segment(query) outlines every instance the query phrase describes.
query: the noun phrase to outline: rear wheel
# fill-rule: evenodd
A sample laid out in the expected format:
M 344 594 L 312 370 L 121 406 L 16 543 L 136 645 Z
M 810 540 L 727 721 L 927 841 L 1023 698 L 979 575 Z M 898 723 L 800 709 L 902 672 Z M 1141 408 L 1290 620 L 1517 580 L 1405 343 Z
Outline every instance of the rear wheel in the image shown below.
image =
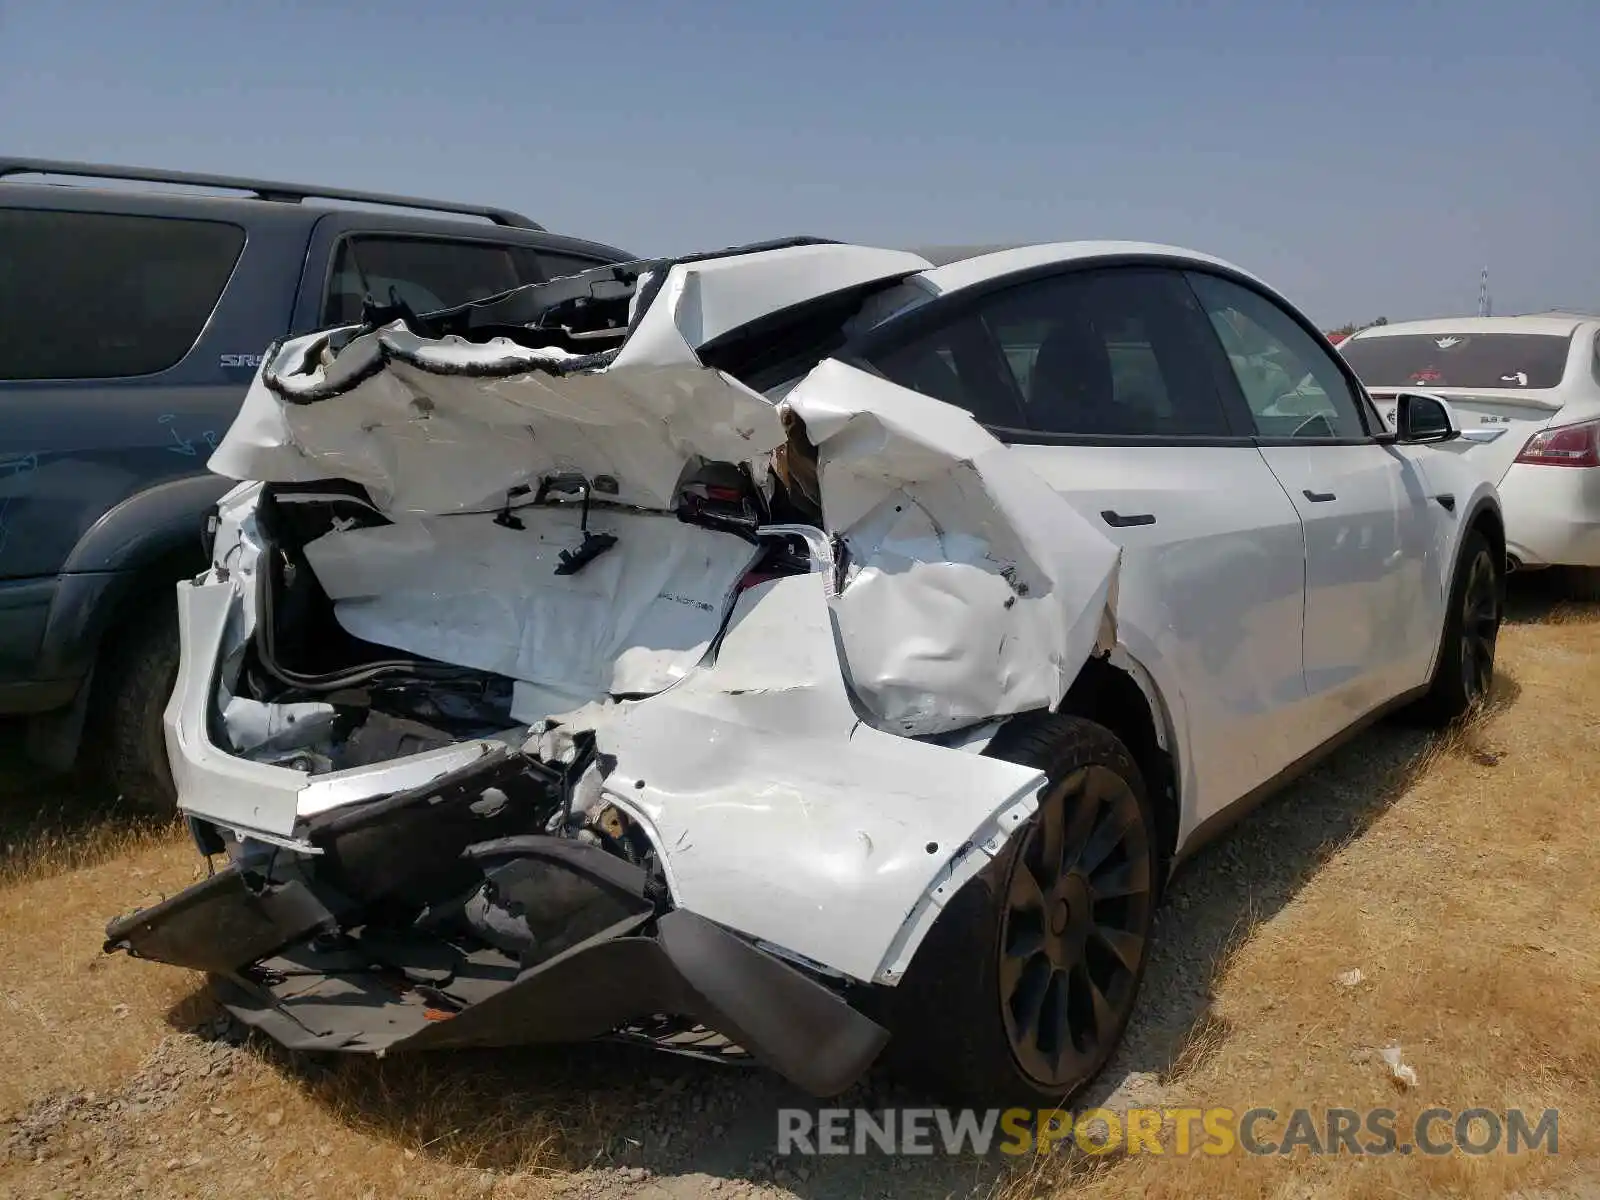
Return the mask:
M 96 671 L 89 729 L 80 752 L 90 770 L 100 782 L 133 808 L 160 813 L 175 812 L 176 796 L 165 745 L 163 713 L 175 686 L 179 660 L 179 639 L 175 604 L 153 602 L 148 614 L 108 632 L 102 659 Z
M 1424 723 L 1443 727 L 1478 708 L 1487 698 L 1492 687 L 1495 654 L 1502 613 L 1502 570 L 1486 537 L 1474 530 L 1466 533 L 1452 586 L 1440 650 L 1429 690 L 1415 707 L 1415 713 Z
M 1018 719 L 1002 731 L 986 753 L 1047 772 L 1036 815 L 1014 833 L 1000 854 L 948 904 L 892 998 L 890 1060 L 900 1072 L 952 1101 L 984 1106 L 1008 1103 L 1058 1105 L 1100 1071 L 1124 1033 L 1143 974 L 1158 889 L 1156 827 L 1141 774 L 1128 751 L 1109 730 L 1080 718 L 1049 714 Z

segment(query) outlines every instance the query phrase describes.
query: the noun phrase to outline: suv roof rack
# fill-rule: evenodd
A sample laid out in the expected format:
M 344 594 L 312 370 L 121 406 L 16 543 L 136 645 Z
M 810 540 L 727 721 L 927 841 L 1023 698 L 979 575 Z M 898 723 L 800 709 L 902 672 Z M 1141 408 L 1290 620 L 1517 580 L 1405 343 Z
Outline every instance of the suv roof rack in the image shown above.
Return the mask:
M 311 198 L 396 207 L 480 217 L 500 226 L 545 232 L 544 227 L 527 217 L 510 210 L 398 195 L 302 185 L 219 175 L 41 159 L 0 157 L 0 179 L 10 176 L 38 174 L 165 184 L 241 191 L 258 200 L 297 204 Z

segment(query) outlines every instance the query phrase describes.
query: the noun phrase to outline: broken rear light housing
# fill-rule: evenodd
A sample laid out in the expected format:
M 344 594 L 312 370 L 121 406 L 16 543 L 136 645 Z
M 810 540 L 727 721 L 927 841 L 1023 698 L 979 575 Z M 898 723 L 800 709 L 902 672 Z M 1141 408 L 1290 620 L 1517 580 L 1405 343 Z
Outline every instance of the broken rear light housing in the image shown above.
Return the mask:
M 1532 435 L 1516 459 L 1516 463 L 1576 467 L 1600 467 L 1600 421 L 1591 421 L 1546 429 Z

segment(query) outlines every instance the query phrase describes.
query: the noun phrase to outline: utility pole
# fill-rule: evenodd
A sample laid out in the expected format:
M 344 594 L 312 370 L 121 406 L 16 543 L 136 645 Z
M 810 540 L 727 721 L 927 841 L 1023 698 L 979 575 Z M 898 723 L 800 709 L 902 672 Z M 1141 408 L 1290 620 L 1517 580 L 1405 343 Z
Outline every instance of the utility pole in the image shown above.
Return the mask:
M 1489 275 L 1487 266 L 1483 266 L 1480 277 L 1480 289 L 1478 305 L 1478 316 L 1487 317 L 1492 315 L 1492 308 L 1489 287 Z

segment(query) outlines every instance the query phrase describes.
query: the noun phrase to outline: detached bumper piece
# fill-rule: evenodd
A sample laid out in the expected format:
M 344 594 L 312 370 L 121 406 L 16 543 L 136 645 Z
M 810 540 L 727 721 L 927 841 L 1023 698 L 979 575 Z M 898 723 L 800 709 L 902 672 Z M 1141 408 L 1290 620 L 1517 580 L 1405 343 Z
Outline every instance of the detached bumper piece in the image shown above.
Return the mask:
M 496 822 L 481 815 L 485 783 L 502 799 L 511 789 L 501 768 L 485 764 L 466 779 L 434 781 L 425 800 L 394 796 L 346 813 L 308 836 L 324 853 L 314 858 L 285 855 L 301 873 L 291 876 L 237 862 L 176 896 L 108 924 L 105 949 L 208 972 L 219 1000 L 236 1018 L 291 1049 L 385 1054 L 392 1051 L 573 1042 L 615 1035 L 698 1057 L 730 1059 L 742 1052 L 815 1096 L 837 1096 L 861 1076 L 886 1044 L 889 1034 L 826 985 L 724 928 L 686 911 L 667 908 L 649 871 L 596 845 L 568 838 L 522 833 L 451 848 L 439 837 Z

